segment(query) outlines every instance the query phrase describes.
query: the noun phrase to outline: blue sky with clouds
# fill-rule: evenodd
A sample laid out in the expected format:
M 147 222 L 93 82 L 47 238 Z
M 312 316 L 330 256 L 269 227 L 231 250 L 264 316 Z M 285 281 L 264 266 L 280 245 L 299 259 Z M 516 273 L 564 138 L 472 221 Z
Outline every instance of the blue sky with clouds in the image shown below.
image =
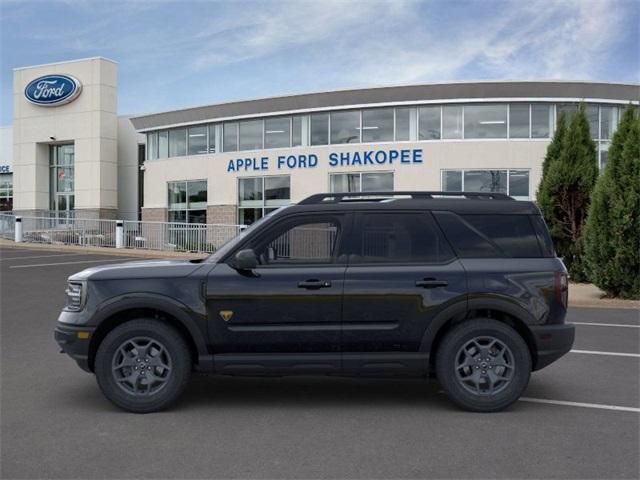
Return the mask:
M 143 113 L 232 100 L 294 93 L 376 85 L 421 83 L 479 79 L 575 79 L 638 82 L 640 74 L 640 0 L 414 1 L 302 1 L 184 1 L 0 0 L 1 125 L 10 125 L 12 116 L 11 94 L 12 68 L 102 55 L 119 62 L 119 113 Z

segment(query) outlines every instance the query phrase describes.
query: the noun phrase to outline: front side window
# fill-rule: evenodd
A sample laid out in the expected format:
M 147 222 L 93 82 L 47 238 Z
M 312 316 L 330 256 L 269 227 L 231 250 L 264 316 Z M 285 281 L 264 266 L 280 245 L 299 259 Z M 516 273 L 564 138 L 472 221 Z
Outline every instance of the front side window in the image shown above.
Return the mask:
M 188 129 L 188 155 L 192 155 L 203 154 L 207 153 L 208 149 L 208 142 L 207 138 L 208 132 L 208 128 L 205 126 L 200 126 L 198 127 L 192 127 Z
M 356 229 L 358 237 L 355 255 L 353 257 L 353 263 L 441 263 L 454 258 L 451 250 L 430 215 L 424 212 L 414 213 L 366 213 L 361 215 L 360 227 Z
M 285 148 L 291 146 L 291 117 L 283 117 L 281 118 L 271 118 L 265 119 L 265 129 L 264 134 L 265 148 Z
M 464 138 L 471 139 L 495 139 L 507 137 L 507 105 L 503 104 L 493 104 L 491 105 L 469 105 L 464 107 Z
M 270 212 L 290 203 L 290 176 L 273 176 L 271 177 L 255 177 L 241 178 L 238 180 L 239 206 L 238 213 L 239 223 L 243 225 L 249 225 L 258 220 Z
M 239 125 L 239 150 L 255 150 L 263 148 L 263 120 L 252 120 L 250 121 L 242 121 Z
M 311 218 L 301 218 L 287 223 L 286 227 L 277 229 L 267 241 L 256 247 L 255 250 L 261 264 L 266 265 L 291 264 L 325 264 L 334 262 L 340 229 L 340 219 L 336 217 L 315 216 Z
M 428 107 L 422 107 L 418 109 L 419 115 L 419 140 L 439 140 L 441 136 L 441 106 L 430 106 Z
M 334 112 L 330 114 L 331 138 L 331 144 L 337 144 L 356 143 L 360 142 L 360 111 L 345 111 L 343 112 Z
M 168 217 L 170 222 L 191 223 L 198 223 L 202 224 L 206 223 L 207 191 L 207 180 L 198 180 L 196 181 L 177 181 L 168 183 Z
M 171 157 L 182 156 L 186 155 L 187 149 L 187 143 L 186 136 L 187 130 L 183 128 L 184 129 L 175 129 L 169 131 L 169 156 Z
M 393 191 L 393 172 L 357 172 L 355 173 L 350 173 L 330 174 L 330 192 L 335 193 L 365 192 L 384 191 Z
M 393 141 L 394 137 L 394 112 L 393 108 L 377 108 L 375 109 L 366 109 L 362 111 L 362 142 L 368 143 L 375 142 L 382 142 Z

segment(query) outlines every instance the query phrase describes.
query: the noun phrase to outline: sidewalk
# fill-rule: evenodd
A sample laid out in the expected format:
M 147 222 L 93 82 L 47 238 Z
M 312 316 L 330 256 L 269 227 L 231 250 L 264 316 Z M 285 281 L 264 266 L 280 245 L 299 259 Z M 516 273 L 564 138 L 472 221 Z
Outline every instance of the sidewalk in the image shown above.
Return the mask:
M 570 283 L 569 288 L 569 305 L 577 307 L 608 308 L 624 308 L 640 310 L 640 301 L 636 300 L 627 300 L 611 298 L 603 298 L 605 293 L 593 284 L 575 283 Z

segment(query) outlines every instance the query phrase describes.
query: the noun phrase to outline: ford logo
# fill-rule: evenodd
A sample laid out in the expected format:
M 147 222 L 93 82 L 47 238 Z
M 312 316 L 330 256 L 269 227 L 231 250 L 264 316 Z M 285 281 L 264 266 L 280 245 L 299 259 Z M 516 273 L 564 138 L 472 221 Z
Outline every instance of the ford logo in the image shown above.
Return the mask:
M 68 103 L 74 100 L 80 94 L 82 87 L 81 83 L 73 77 L 68 75 L 47 75 L 32 80 L 26 87 L 24 93 L 27 100 L 34 104 L 44 106 L 56 106 Z

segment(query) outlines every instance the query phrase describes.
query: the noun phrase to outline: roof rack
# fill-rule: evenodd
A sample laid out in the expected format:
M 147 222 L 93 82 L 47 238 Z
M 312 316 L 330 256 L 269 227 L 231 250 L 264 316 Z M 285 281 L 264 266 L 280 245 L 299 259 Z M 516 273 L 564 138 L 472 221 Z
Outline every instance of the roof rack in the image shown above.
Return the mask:
M 507 200 L 513 200 L 513 198 L 503 193 L 477 192 L 461 192 L 421 191 L 375 191 L 373 192 L 356 192 L 334 193 L 323 193 L 311 195 L 298 203 L 298 205 L 304 205 L 326 203 L 339 203 L 345 201 L 382 201 L 391 199 L 398 196 L 409 197 L 416 199 L 433 199 L 439 197 L 462 197 L 468 199 Z

